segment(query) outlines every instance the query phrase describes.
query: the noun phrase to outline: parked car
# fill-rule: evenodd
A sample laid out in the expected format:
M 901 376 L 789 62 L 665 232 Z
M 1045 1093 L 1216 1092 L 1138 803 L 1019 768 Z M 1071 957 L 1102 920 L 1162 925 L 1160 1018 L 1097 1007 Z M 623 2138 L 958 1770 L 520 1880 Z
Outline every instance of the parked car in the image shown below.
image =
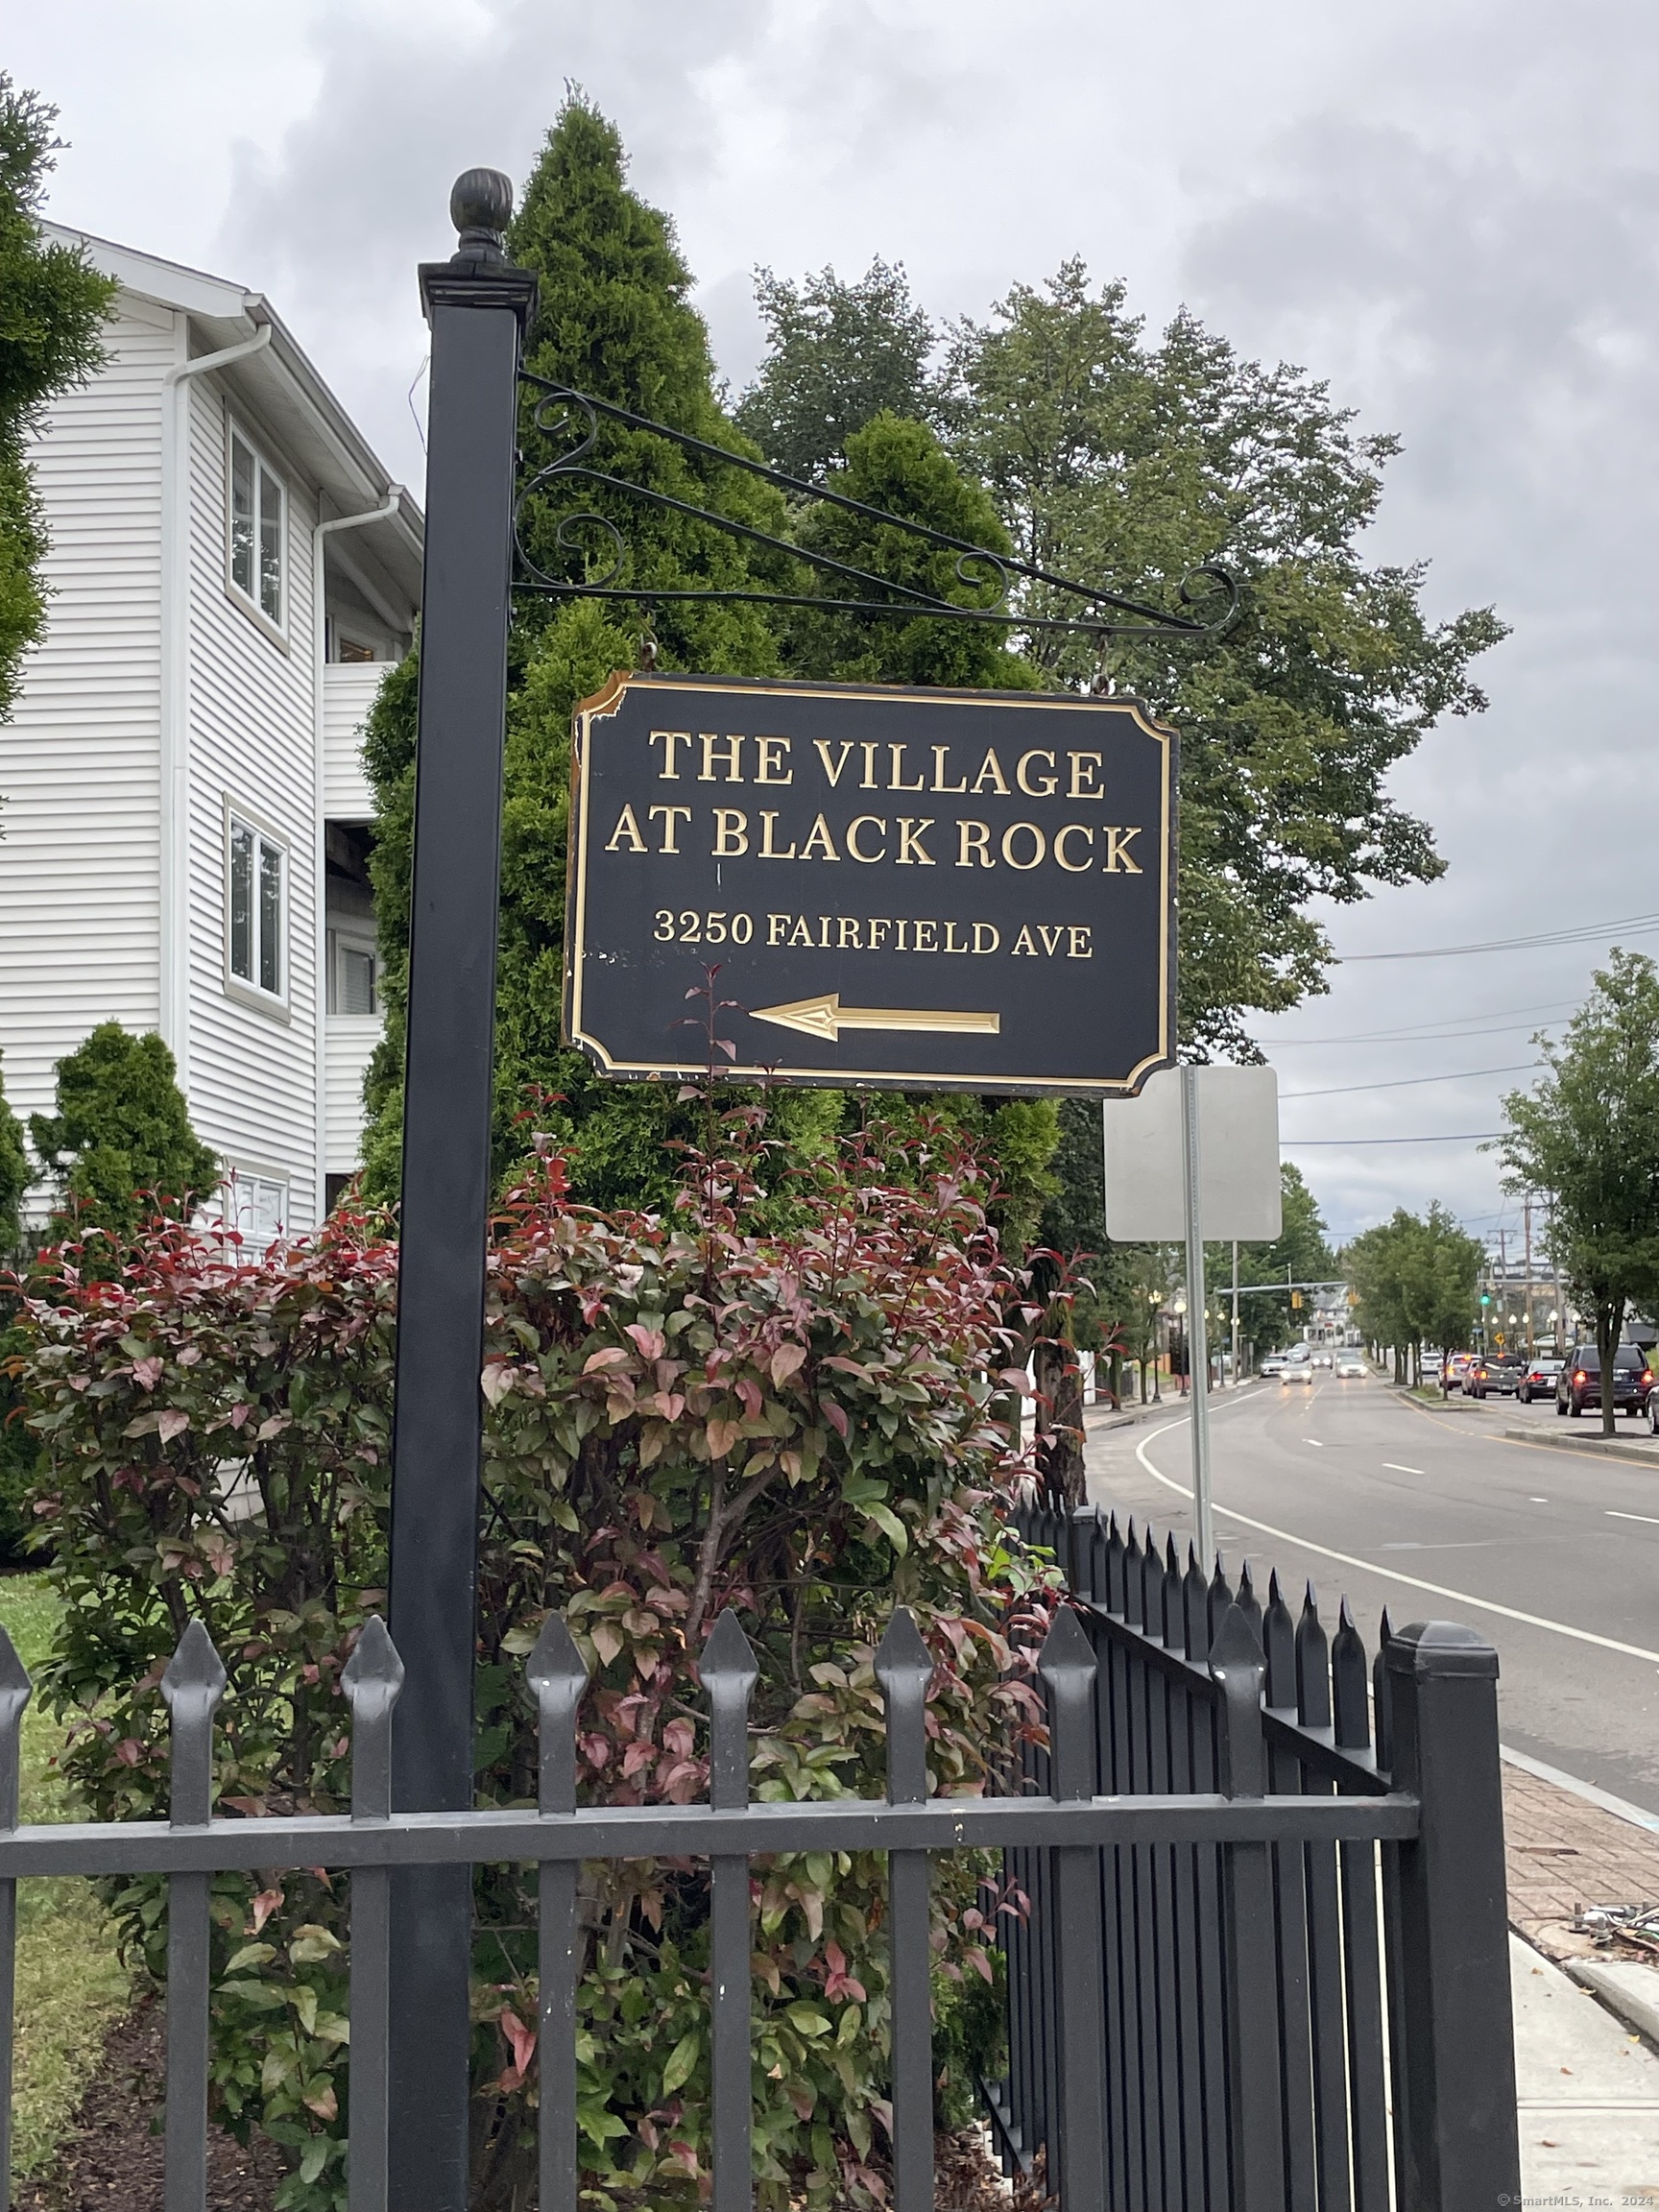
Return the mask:
M 1462 1388 L 1465 1396 L 1482 1400 L 1490 1394 L 1505 1395 L 1518 1393 L 1525 1370 L 1522 1362 L 1494 1355 L 1475 1358 L 1463 1372 Z
M 1313 1364 L 1310 1358 L 1305 1354 L 1300 1357 L 1287 1357 L 1280 1369 L 1280 1380 L 1283 1384 L 1297 1383 L 1312 1384 L 1314 1376 Z
M 1442 1380 L 1447 1392 L 1460 1388 L 1464 1373 L 1475 1358 L 1475 1354 L 1460 1352 L 1452 1355 L 1445 1364 Z
M 1425 1382 L 1437 1382 L 1440 1377 L 1442 1362 L 1442 1354 L 1436 1350 L 1424 1350 L 1420 1357 L 1420 1375 Z
M 1335 1379 L 1351 1379 L 1363 1378 L 1366 1372 L 1365 1363 L 1358 1353 L 1344 1352 L 1335 1356 L 1334 1371 Z
M 1517 1395 L 1522 1404 L 1530 1404 L 1535 1397 L 1553 1396 L 1564 1362 L 1551 1357 L 1536 1356 L 1526 1363 Z
M 1575 1345 L 1556 1381 L 1556 1414 L 1579 1418 L 1587 1407 L 1601 1407 L 1601 1375 L 1599 1351 L 1595 1343 Z M 1631 1418 L 1639 1418 L 1648 1407 L 1653 1376 L 1646 1355 L 1637 1345 L 1621 1345 L 1616 1350 L 1613 1388 L 1614 1408 Z

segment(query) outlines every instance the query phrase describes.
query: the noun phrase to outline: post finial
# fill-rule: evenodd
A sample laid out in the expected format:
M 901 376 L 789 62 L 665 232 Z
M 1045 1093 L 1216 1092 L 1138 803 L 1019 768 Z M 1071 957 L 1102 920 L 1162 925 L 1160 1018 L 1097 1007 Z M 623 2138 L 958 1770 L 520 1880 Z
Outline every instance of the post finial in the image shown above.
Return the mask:
M 464 172 L 456 180 L 450 195 L 450 216 L 459 235 L 458 254 L 462 257 L 482 260 L 499 260 L 505 258 L 504 233 L 513 210 L 513 187 L 511 180 L 499 170 L 481 167 Z

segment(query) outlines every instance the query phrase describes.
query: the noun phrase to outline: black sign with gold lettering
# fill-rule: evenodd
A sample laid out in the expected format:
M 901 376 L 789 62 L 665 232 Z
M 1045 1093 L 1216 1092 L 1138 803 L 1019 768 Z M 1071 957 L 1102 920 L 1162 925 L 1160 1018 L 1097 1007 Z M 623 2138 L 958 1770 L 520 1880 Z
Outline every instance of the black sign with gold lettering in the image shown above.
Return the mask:
M 565 1001 L 566 1034 L 610 1075 L 635 1078 L 700 1072 L 707 1062 L 685 999 L 717 962 L 721 1034 L 736 1046 L 731 1074 L 803 1084 L 1124 1095 L 1174 1058 L 1174 830 L 1177 739 L 1129 700 L 633 674 L 617 676 L 575 713 Z

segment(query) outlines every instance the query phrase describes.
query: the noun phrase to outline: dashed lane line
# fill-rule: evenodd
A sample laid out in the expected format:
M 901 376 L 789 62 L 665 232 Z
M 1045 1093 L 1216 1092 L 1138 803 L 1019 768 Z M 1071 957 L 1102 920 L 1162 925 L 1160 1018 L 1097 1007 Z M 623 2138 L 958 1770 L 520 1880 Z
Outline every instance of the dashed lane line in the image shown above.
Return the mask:
M 1414 1476 L 1421 1476 L 1426 1472 L 1421 1470 L 1399 1463 L 1382 1462 L 1385 1470 L 1405 1473 Z
M 1297 1534 L 1252 1518 L 1216 1503 L 1213 1510 L 1256 1531 L 1340 1564 L 1486 1612 L 1659 1666 L 1658 1652 L 1404 1574 L 1317 1543 Z M 1136 1448 L 1136 1457 L 1145 1472 L 1159 1483 L 1190 1500 L 1190 1489 L 1160 1472 L 1146 1455 L 1149 1445 L 1182 1423 L 1170 1422 L 1153 1431 Z
M 1605 1516 L 1651 1525 L 1659 1526 L 1659 1517 L 1642 1515 L 1615 1509 L 1604 1509 Z

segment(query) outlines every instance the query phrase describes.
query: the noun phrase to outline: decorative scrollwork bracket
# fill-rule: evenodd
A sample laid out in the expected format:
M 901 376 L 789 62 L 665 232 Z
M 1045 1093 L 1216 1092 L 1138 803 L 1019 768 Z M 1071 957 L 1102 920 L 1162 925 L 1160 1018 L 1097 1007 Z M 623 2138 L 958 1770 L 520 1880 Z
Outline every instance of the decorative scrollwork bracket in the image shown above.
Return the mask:
M 568 426 L 571 447 L 522 477 L 514 504 L 516 588 L 553 597 L 619 600 L 644 608 L 681 604 L 748 604 L 874 618 L 932 618 L 975 622 L 1013 631 L 1084 635 L 1101 643 L 1153 637 L 1199 643 L 1216 640 L 1233 626 L 1240 607 L 1237 578 L 1217 563 L 1202 563 L 1184 574 L 1177 590 L 1179 612 L 1085 584 L 857 500 L 824 483 L 802 479 L 572 388 L 520 371 L 520 383 L 537 394 L 531 419 L 538 433 L 555 438 Z M 746 473 L 781 491 L 793 500 L 825 503 L 954 556 L 955 574 L 967 589 L 992 596 L 967 606 L 923 587 L 886 578 L 739 519 L 613 473 L 595 463 L 602 420 L 661 439 L 700 460 Z M 720 530 L 853 589 L 853 597 L 821 592 L 642 585 L 626 580 L 629 544 L 617 522 L 591 507 L 561 516 L 540 561 L 525 546 L 526 503 L 557 484 L 583 485 Z M 1059 595 L 1069 612 L 1039 612 L 1015 597 L 1024 588 Z M 581 573 L 558 573 L 541 563 L 565 555 Z

